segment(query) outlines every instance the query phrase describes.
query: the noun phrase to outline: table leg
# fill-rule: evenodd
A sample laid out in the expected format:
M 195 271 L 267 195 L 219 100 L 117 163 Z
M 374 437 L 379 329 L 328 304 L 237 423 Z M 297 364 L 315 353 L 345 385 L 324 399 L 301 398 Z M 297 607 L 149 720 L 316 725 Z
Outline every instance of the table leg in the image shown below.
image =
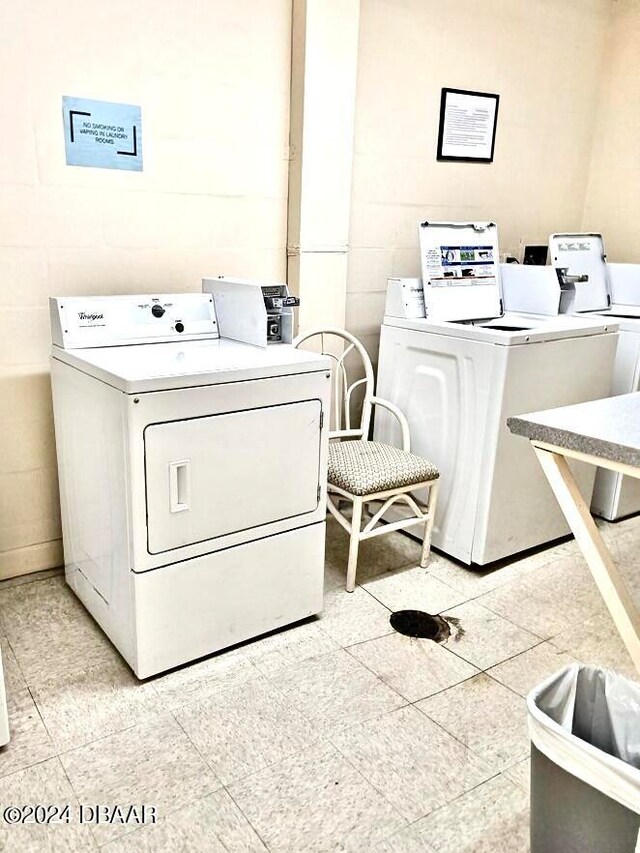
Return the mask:
M 621 575 L 617 569 L 576 483 L 566 460 L 562 455 L 533 446 L 542 468 L 580 548 L 600 592 L 636 668 L 640 674 L 640 616 Z

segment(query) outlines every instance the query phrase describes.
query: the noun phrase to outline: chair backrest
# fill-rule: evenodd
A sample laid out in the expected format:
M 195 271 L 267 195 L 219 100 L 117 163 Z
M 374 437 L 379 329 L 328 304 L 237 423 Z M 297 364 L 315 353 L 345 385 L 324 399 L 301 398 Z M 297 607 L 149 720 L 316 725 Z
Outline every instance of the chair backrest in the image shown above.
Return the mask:
M 368 439 L 372 408 L 371 398 L 374 394 L 374 375 L 371 361 L 362 343 L 350 333 L 338 327 L 316 327 L 298 335 L 292 343 L 296 347 L 313 338 L 319 338 L 321 352 L 336 361 L 336 369 L 333 376 L 333 402 L 332 423 L 334 427 L 329 433 L 329 439 L 343 438 Z M 356 388 L 362 387 L 364 391 L 360 421 L 357 427 L 351 425 L 351 408 L 354 402 L 352 395 Z M 356 374 L 352 382 L 349 378 L 346 362 L 348 356 L 353 353 L 361 359 L 350 360 L 349 371 Z

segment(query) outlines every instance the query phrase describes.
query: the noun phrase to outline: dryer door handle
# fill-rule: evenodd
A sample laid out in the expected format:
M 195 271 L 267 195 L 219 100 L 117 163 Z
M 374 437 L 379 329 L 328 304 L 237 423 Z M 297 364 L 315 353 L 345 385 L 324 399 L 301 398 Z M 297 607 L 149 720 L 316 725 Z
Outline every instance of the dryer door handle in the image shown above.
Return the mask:
M 169 485 L 170 513 L 176 513 L 190 510 L 191 477 L 190 466 L 190 460 L 181 460 L 169 463 Z

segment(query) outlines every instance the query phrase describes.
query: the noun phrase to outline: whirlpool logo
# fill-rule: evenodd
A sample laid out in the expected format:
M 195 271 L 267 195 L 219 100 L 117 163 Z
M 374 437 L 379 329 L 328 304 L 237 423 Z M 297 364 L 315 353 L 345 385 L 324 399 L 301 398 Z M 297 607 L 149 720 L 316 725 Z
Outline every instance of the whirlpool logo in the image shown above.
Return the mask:
M 78 314 L 79 319 L 83 321 L 94 322 L 104 319 L 104 313 L 94 313 L 96 312 L 88 313 L 81 310 Z

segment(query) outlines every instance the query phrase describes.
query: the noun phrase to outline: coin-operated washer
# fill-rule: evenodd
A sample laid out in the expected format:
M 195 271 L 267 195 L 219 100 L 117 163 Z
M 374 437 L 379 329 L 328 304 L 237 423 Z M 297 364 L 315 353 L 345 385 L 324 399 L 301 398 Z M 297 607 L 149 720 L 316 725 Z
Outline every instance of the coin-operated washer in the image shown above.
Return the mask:
M 326 357 L 284 345 L 261 348 L 220 337 L 212 296 L 205 294 L 51 298 L 52 347 L 51 368 L 67 582 L 141 679 L 315 614 L 322 609 L 325 529 L 325 504 L 330 363 Z
M 565 315 L 573 312 L 575 316 L 606 319 L 618 325 L 619 335 L 610 391 L 612 395 L 640 391 L 640 264 L 607 262 L 602 235 L 595 233 L 564 233 L 551 235 L 549 239 L 551 266 L 522 268 L 503 267 L 503 287 L 506 306 L 511 309 L 537 314 Z M 640 480 L 604 469 L 598 469 L 591 504 L 592 511 L 597 515 L 612 521 L 640 512 Z
M 616 344 L 616 326 L 601 318 L 551 317 L 538 318 L 504 310 L 496 225 L 486 223 L 422 223 L 420 237 L 426 318 L 420 318 L 417 300 L 391 298 L 386 306 L 399 305 L 398 317 L 386 313 L 381 330 L 377 393 L 399 406 L 408 419 L 413 451 L 434 461 L 441 473 L 439 500 L 432 538 L 433 546 L 470 565 L 484 565 L 569 534 L 569 529 L 533 454 L 510 433 L 505 422 L 510 416 L 607 396 Z M 400 439 L 391 419 L 383 412 L 376 416 L 374 439 L 392 445 Z M 583 465 L 576 475 L 583 494 L 590 498 L 595 472 Z M 406 296 L 413 286 L 408 283 L 404 289 Z

